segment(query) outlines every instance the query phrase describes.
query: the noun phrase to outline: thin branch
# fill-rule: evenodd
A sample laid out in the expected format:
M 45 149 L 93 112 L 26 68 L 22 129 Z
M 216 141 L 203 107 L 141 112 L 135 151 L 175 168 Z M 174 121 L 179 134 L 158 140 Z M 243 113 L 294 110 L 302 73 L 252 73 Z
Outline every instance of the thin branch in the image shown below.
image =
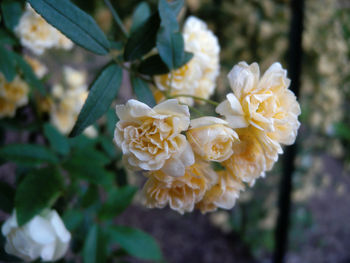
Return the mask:
M 125 37 L 128 38 L 128 33 L 121 20 L 118 14 L 114 8 L 109 0 L 104 0 L 105 3 L 111 12 L 114 19 L 120 28 Z

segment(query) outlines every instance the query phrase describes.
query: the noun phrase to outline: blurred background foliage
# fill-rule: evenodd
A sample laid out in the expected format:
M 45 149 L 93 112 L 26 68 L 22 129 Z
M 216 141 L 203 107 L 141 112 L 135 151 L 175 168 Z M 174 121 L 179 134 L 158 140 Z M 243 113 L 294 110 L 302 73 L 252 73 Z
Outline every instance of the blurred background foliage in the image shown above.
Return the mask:
M 349 252 L 346 248 L 350 245 L 350 227 L 346 220 L 349 216 L 350 164 L 350 117 L 349 113 L 350 107 L 350 2 L 345 0 L 306 0 L 303 39 L 303 57 L 301 91 L 299 99 L 302 108 L 301 125 L 298 138 L 298 153 L 293 181 L 294 188 L 293 199 L 293 207 L 288 262 L 344 262 L 350 258 Z M 194 15 L 204 20 L 219 38 L 221 49 L 221 73 L 214 98 L 221 98 L 228 92 L 227 73 L 238 61 L 259 62 L 263 72 L 272 62 L 279 61 L 287 68 L 290 16 L 290 0 L 186 0 L 187 5 L 180 16 Z M 281 173 L 281 161 L 268 173 L 265 180 L 258 180 L 255 187 L 244 192 L 232 212 L 220 211 L 207 216 L 212 224 L 226 235 L 234 233 L 244 242 L 256 259 L 269 258 L 274 246 L 274 230 L 277 212 L 278 185 Z M 135 185 L 139 179 L 132 174 L 127 175 L 120 167 L 120 154 L 111 149 L 106 142 L 111 141 L 114 120 L 112 112 L 109 118 L 102 123 L 99 139 L 78 138 L 69 142 L 71 154 L 82 155 L 88 147 L 96 158 L 104 164 L 103 156 L 110 158 L 109 166 L 119 169 L 119 186 L 125 185 L 127 179 Z M 42 61 L 49 67 L 56 67 L 65 63 L 88 72 L 94 72 L 105 63 L 103 59 L 77 48 L 70 55 L 60 51 L 55 51 L 45 56 Z M 93 15 L 99 25 L 107 35 L 123 41 L 122 35 L 113 24 L 113 17 L 101 0 L 74 0 L 79 7 Z M 94 207 L 99 188 L 82 185 L 72 185 L 70 191 L 79 193 L 79 201 L 87 214 L 99 210 L 99 216 L 109 218 L 108 209 L 117 209 L 106 202 L 103 209 Z M 136 0 L 123 1 L 111 0 L 127 28 L 131 28 L 132 14 L 140 1 Z M 64 214 L 69 230 L 84 231 L 83 224 L 90 224 L 79 215 L 68 210 Z M 122 90 L 119 99 L 122 103 L 131 96 L 130 92 Z M 68 170 L 85 164 L 76 164 L 67 160 L 64 164 Z M 49 81 L 53 83 L 61 78 L 58 72 L 52 74 Z M 132 197 L 134 193 L 132 188 L 126 188 L 124 195 Z M 147 1 L 154 11 L 157 4 L 157 0 Z M 78 240 L 73 249 L 81 248 L 83 240 Z M 101 162 L 90 165 L 96 169 L 101 166 Z M 78 172 L 84 177 L 90 166 L 85 170 Z M 166 246 L 166 238 L 160 240 L 162 247 Z M 105 178 L 112 178 L 107 168 Z M 113 200 L 112 188 L 108 198 Z M 137 196 L 134 200 L 136 204 L 140 201 Z M 27 113 L 21 111 L 19 118 Z M 88 73 L 88 82 L 93 81 Z M 72 158 L 77 162 L 83 158 Z M 125 207 L 117 208 L 123 211 Z

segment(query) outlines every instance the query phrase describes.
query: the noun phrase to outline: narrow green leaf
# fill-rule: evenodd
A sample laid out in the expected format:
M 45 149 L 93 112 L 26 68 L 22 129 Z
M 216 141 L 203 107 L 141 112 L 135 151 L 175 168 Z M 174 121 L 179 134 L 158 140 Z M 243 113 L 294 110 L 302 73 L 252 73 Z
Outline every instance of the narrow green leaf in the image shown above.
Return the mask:
M 43 163 L 45 162 L 54 164 L 58 162 L 57 158 L 53 152 L 43 146 L 39 145 L 29 144 L 8 144 L 10 145 L 3 146 L 0 150 L 0 157 L 5 159 L 11 161 L 21 164 L 26 164 L 33 165 Z
M 53 126 L 49 123 L 46 123 L 44 126 L 44 133 L 46 137 L 50 143 L 51 147 L 57 152 L 63 155 L 69 154 L 68 153 L 70 149 L 70 146 L 68 142 L 68 139 L 63 135 Z
M 110 44 L 103 32 L 98 26 L 92 17 L 80 9 L 70 1 L 54 0 L 28 0 L 32 7 L 51 24 L 59 30 L 78 45 L 97 54 L 104 55 L 108 54 L 110 48 Z
M 133 90 L 138 100 L 145 103 L 146 104 L 151 107 L 155 106 L 156 104 L 154 97 L 147 83 L 141 79 L 135 76 L 134 75 L 131 79 Z
M 103 115 L 108 109 L 113 100 L 116 96 L 118 92 L 121 85 L 122 79 L 122 69 L 118 65 L 114 64 L 110 64 L 105 68 L 103 70 L 94 82 L 91 88 L 87 99 L 81 111 L 70 135 L 74 137 L 82 133 L 85 128 L 91 125 Z
M 4 182 L 1 182 L 0 180 L 0 210 L 1 210 L 7 213 L 11 213 L 11 212 L 14 208 L 14 200 L 15 190 L 11 186 Z
M 350 142 L 350 126 L 349 126 L 345 123 L 340 123 L 342 122 L 334 124 L 333 129 L 334 127 L 334 132 L 336 136 L 342 139 Z
M 20 18 L 22 14 L 22 6 L 20 2 L 21 1 L 9 0 L 3 0 L 1 3 L 1 7 L 4 21 L 6 26 L 9 30 L 13 30 L 18 23 Z
M 5 30 L 0 29 L 0 42 L 3 44 L 13 45 L 17 43 L 17 41 L 15 37 L 11 34 Z
M 155 13 L 146 20 L 144 24 L 139 27 L 132 33 L 127 42 L 125 47 L 124 54 L 124 61 L 130 61 L 141 58 L 142 56 L 146 54 L 155 47 L 156 43 L 156 39 L 157 33 L 160 23 L 159 13 Z
M 74 209 L 70 210 L 65 210 L 65 211 L 62 218 L 66 227 L 69 231 L 75 230 L 80 225 L 84 218 L 84 214 L 81 211 Z
M 109 0 L 104 0 L 105 3 L 109 9 L 113 17 L 119 28 L 126 38 L 127 36 L 128 38 L 128 34 L 123 24 L 123 23 L 118 14 Z
M 131 255 L 138 258 L 148 260 L 162 260 L 162 253 L 157 243 L 153 237 L 146 233 L 138 229 L 133 228 L 124 226 L 116 226 L 110 228 L 109 231 L 110 239 L 114 242 L 116 242 Z
M 17 218 L 19 225 L 23 225 L 36 215 L 46 208 L 50 208 L 61 193 L 63 187 L 63 183 L 62 178 L 59 172 L 56 168 L 52 167 L 48 167 L 46 168 L 33 171 L 25 177 L 18 187 L 16 193 L 15 199 L 15 203 Z
M 36 89 L 43 95 L 47 94 L 45 88 L 43 84 L 37 77 L 34 73 L 31 67 L 21 56 L 16 53 L 13 53 L 13 55 L 16 61 L 17 66 L 19 67 L 23 74 L 23 76 L 24 78 L 31 87 L 31 88 Z
M 124 187 L 117 188 L 113 188 L 110 193 L 108 199 L 108 200 L 102 207 L 99 213 L 99 217 L 104 220 L 108 219 L 112 219 L 124 211 L 129 205 L 131 203 L 134 196 L 137 190 L 137 188 L 136 187 L 128 186 L 122 186 Z
M 14 53 L 8 50 L 2 46 L 0 46 L 0 73 L 1 71 L 4 75 L 7 81 L 9 82 L 13 81 L 13 80 L 16 75 L 15 61 L 13 56 L 11 55 Z
M 119 120 L 116 114 L 116 112 L 114 108 L 110 108 L 107 112 L 106 116 L 107 118 L 107 131 L 112 137 L 114 134 L 114 132 L 116 124 Z
M 140 63 L 138 70 L 141 74 L 150 75 L 160 75 L 169 73 L 169 70 L 167 66 L 160 57 L 159 55 L 154 55 L 147 58 Z
M 88 233 L 87 237 L 84 244 L 83 253 L 83 262 L 86 263 L 102 263 L 106 262 L 106 256 L 107 252 L 106 248 L 106 241 L 105 236 L 102 231 L 98 225 L 93 225 Z
M 182 8 L 184 5 L 184 0 L 174 0 L 169 2 L 168 2 L 171 8 L 175 14 L 177 16 L 180 12 Z
M 179 27 L 175 13 L 170 6 L 167 0 L 160 0 L 159 3 L 158 8 L 161 20 L 161 24 L 157 34 L 157 38 L 156 45 L 160 56 L 165 63 L 169 69 L 175 69 L 181 66 L 183 60 L 184 54 L 184 42 L 182 34 L 179 31 Z
M 93 184 L 90 184 L 88 187 L 88 188 L 84 194 L 81 200 L 81 207 L 83 208 L 87 208 L 93 204 L 97 202 L 99 202 L 100 198 L 99 200 L 100 193 L 99 195 L 99 190 L 97 186 Z
M 131 33 L 135 32 L 135 30 L 145 23 L 147 19 L 151 16 L 151 10 L 147 2 L 142 2 L 140 3 L 139 3 L 135 9 L 135 10 L 132 17 L 132 25 L 130 31 Z
M 117 155 L 116 151 L 116 147 L 115 146 L 113 142 L 112 144 L 112 138 L 105 136 L 100 136 L 99 140 L 101 145 L 101 146 L 108 156 L 112 159 L 114 159 Z

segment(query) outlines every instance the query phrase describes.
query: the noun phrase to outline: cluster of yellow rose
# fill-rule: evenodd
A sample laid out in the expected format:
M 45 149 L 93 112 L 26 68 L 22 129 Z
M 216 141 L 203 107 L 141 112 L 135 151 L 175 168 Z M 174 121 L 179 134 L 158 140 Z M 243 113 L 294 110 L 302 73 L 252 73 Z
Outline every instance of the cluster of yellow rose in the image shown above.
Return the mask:
M 239 62 L 228 75 L 232 93 L 227 94 L 226 99 L 215 108 L 219 117 L 208 116 L 190 120 L 189 108 L 175 99 L 169 99 L 164 101 L 152 108 L 143 103 L 136 100 L 130 100 L 124 105 L 117 105 L 116 110 L 119 120 L 116 126 L 114 137 L 115 143 L 122 149 L 124 161 L 129 168 L 136 170 L 143 170 L 148 179 L 144 186 L 145 203 L 147 207 L 154 207 L 161 208 L 167 206 L 181 213 L 190 212 L 195 208 L 200 209 L 203 213 L 221 208 L 228 209 L 232 208 L 241 191 L 245 189 L 245 183 L 252 186 L 257 178 L 264 176 L 265 172 L 270 170 L 282 152 L 281 144 L 288 145 L 294 142 L 300 125 L 298 118 L 300 108 L 295 96 L 289 89 L 290 81 L 287 77 L 287 73 L 279 63 L 275 63 L 260 77 L 259 66 L 255 63 L 249 65 L 244 62 Z M 215 171 L 212 166 L 213 162 L 219 163 L 222 169 Z
M 19 22 L 15 29 L 15 33 L 19 38 L 22 45 L 30 50 L 37 55 L 43 54 L 46 49 L 53 48 L 60 48 L 68 50 L 73 47 L 73 42 L 48 23 L 27 4 L 26 10 L 21 17 Z
M 17 75 L 12 82 L 7 82 L 5 78 L 1 72 L 0 74 L 0 118 L 9 117 L 13 117 L 15 114 L 17 108 L 26 105 L 28 102 L 28 98 L 29 88 L 27 84 Z
M 156 86 L 160 90 L 156 92 L 155 96 L 158 102 L 165 98 L 161 91 L 165 91 L 170 92 L 170 95 L 178 95 L 182 94 L 199 96 L 203 98 L 208 98 L 213 94 L 215 87 L 215 81 L 219 74 L 220 65 L 219 64 L 219 56 L 220 48 L 217 37 L 208 29 L 206 23 L 191 15 L 185 22 L 183 32 L 184 43 L 186 51 L 193 53 L 193 57 L 187 64 L 180 68 L 167 74 L 156 76 L 155 79 Z M 187 104 L 191 106 L 194 102 L 192 98 L 188 97 L 179 97 L 179 101 Z

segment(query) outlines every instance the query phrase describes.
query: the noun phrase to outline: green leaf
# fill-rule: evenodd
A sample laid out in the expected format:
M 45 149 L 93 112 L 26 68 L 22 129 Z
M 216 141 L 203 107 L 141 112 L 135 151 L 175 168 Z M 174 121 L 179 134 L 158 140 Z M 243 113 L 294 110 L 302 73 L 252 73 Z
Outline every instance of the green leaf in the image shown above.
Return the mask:
M 116 226 L 110 228 L 109 231 L 110 239 L 114 242 L 116 242 L 131 255 L 138 258 L 148 260 L 162 260 L 162 253 L 157 243 L 153 237 L 146 233 L 138 229 L 133 228 L 124 226 Z
M 347 124 L 343 123 L 337 123 L 335 124 L 334 125 L 335 135 L 340 138 L 342 139 L 350 142 L 350 128 Z
M 93 203 L 98 202 L 99 202 L 99 194 L 98 187 L 95 185 L 91 184 L 86 191 L 83 196 L 81 200 L 81 204 L 82 208 L 87 208 L 93 204 Z
M 113 174 L 107 171 L 103 167 L 106 162 L 102 160 L 101 155 L 109 161 L 110 160 L 103 155 L 94 150 L 90 149 L 86 149 L 78 153 L 73 153 L 70 159 L 63 164 L 64 168 L 68 171 L 71 178 L 79 179 L 84 180 L 91 183 L 104 185 L 108 186 L 109 184 L 113 183 Z
M 139 66 L 138 70 L 141 74 L 150 75 L 160 75 L 169 73 L 169 70 L 167 66 L 162 60 L 159 55 L 152 55 L 141 62 Z
M 78 119 L 74 126 L 70 136 L 76 136 L 83 132 L 85 128 L 91 125 L 97 120 L 107 111 L 113 100 L 116 96 L 118 92 L 121 85 L 122 79 L 122 69 L 118 65 L 114 64 L 109 64 L 100 74 L 94 82 L 91 88 L 87 99 L 78 117 Z
M 70 147 L 69 143 L 67 138 L 58 131 L 55 127 L 48 123 L 47 122 L 44 126 L 44 133 L 46 137 L 50 143 L 51 147 L 58 153 L 65 155 L 69 153 Z
M 4 75 L 7 81 L 9 82 L 13 81 L 13 80 L 16 75 L 15 60 L 12 54 L 14 53 L 1 46 L 0 47 L 0 73 L 1 71 Z
M 36 215 L 46 208 L 48 208 L 52 206 L 61 193 L 63 187 L 63 183 L 62 178 L 57 168 L 51 167 L 46 168 L 33 171 L 25 177 L 18 187 L 16 193 L 15 199 L 15 203 L 17 218 L 19 225 L 23 225 Z
M 8 144 L 10 145 L 3 146 L 0 150 L 0 157 L 1 157 L 9 161 L 12 161 L 21 164 L 26 164 L 33 165 L 43 163 L 45 162 L 54 164 L 59 162 L 57 158 L 53 152 L 43 146 L 39 145 L 31 144 Z
M 139 3 L 135 9 L 135 10 L 132 17 L 132 25 L 130 31 L 131 33 L 135 32 L 135 30 L 145 23 L 147 19 L 151 16 L 151 10 L 147 2 L 142 2 L 140 3 Z
M 181 66 L 184 56 L 184 42 L 182 34 L 179 31 L 179 27 L 175 13 L 170 6 L 167 0 L 160 0 L 159 3 L 158 8 L 161 20 L 161 24 L 157 34 L 157 38 L 156 45 L 160 56 L 165 63 L 169 69 L 175 69 Z
M 110 108 L 107 112 L 106 116 L 107 118 L 107 131 L 112 137 L 114 134 L 114 132 L 116 124 L 119 120 L 117 116 L 114 108 Z
M 35 10 L 51 24 L 78 45 L 97 54 L 104 55 L 108 54 L 110 48 L 110 44 L 103 32 L 98 26 L 92 17 L 80 9 L 75 5 L 69 1 L 55 0 L 27 0 Z
M 156 104 L 154 97 L 147 83 L 141 79 L 137 77 L 133 76 L 131 79 L 133 90 L 137 98 L 137 99 L 151 107 L 155 106 Z
M 5 30 L 0 30 L 0 42 L 3 44 L 13 45 L 17 43 L 17 41 L 14 36 Z
M 3 0 L 1 3 L 1 7 L 4 21 L 6 26 L 9 30 L 13 30 L 16 26 L 17 25 L 22 14 L 22 6 L 20 2 L 19 1 L 11 0 Z
M 182 0 L 175 0 L 168 2 L 168 3 L 175 14 L 177 16 L 181 10 L 184 4 L 184 1 Z
M 14 208 L 14 198 L 15 192 L 13 188 L 9 184 L 0 181 L 0 210 L 1 210 L 7 213 L 11 213 Z
M 124 211 L 130 204 L 137 190 L 137 188 L 132 186 L 122 186 L 124 187 L 117 188 L 113 188 L 109 194 L 108 200 L 102 207 L 99 213 L 99 217 L 104 220 L 111 219 L 112 219 Z
M 84 218 L 84 216 L 83 212 L 75 209 L 73 210 L 66 210 L 64 213 L 62 218 L 66 227 L 69 231 L 72 231 L 79 227 Z
M 112 143 L 112 138 L 110 138 L 106 136 L 100 136 L 100 138 L 99 138 L 101 146 L 105 152 L 109 157 L 109 158 L 113 159 L 117 156 L 116 149 L 116 148 L 113 142 Z
M 106 256 L 107 252 L 106 248 L 106 241 L 105 236 L 99 226 L 95 224 L 91 227 L 84 244 L 83 253 L 83 262 L 86 263 L 101 263 L 106 262 Z
M 159 13 L 156 13 L 151 16 L 139 27 L 131 34 L 126 44 L 124 52 L 124 61 L 130 61 L 141 58 L 142 56 L 146 54 L 154 48 L 156 44 L 156 39 L 157 33 L 160 23 Z
M 13 53 L 13 55 L 16 61 L 17 66 L 19 67 L 23 74 L 23 76 L 26 81 L 33 89 L 36 89 L 43 95 L 47 94 L 45 88 L 42 83 L 37 77 L 34 73 L 30 65 L 19 55 L 15 53 Z

